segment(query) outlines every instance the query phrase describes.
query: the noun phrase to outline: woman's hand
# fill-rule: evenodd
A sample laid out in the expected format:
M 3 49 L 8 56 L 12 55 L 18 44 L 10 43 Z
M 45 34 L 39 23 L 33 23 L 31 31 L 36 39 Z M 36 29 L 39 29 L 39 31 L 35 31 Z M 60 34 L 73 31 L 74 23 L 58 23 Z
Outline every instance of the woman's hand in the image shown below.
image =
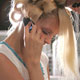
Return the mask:
M 41 30 L 36 28 L 38 27 L 35 25 L 32 26 L 32 29 L 29 33 L 29 28 L 31 24 L 30 22 L 25 28 L 25 34 L 24 32 L 25 36 L 25 41 L 24 54 L 24 60 L 28 62 L 26 63 L 30 62 L 28 63 L 36 63 L 34 64 L 39 63 L 40 63 L 40 59 L 42 48 L 44 43 L 44 39 L 41 38 Z
M 23 51 L 23 58 L 28 70 L 29 74 L 30 80 L 44 80 L 44 79 L 40 65 L 40 60 L 42 48 L 44 43 L 44 39 L 41 38 L 41 30 L 40 29 L 36 29 L 38 28 L 34 25 L 33 24 L 32 29 L 29 33 L 29 28 L 31 25 L 31 23 L 30 23 L 25 27 L 24 31 L 25 29 L 24 34 L 25 34 L 25 38 L 24 42 L 25 40 L 25 45 Z

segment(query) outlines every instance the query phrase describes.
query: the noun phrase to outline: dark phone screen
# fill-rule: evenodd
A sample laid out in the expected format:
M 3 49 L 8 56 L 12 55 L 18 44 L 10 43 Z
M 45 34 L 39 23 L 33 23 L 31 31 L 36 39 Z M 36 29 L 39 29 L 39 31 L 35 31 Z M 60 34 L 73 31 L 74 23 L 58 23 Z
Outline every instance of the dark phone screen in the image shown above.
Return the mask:
M 25 26 L 31 21 L 30 18 L 23 18 L 23 22 Z M 32 29 L 32 23 L 29 29 L 29 33 Z

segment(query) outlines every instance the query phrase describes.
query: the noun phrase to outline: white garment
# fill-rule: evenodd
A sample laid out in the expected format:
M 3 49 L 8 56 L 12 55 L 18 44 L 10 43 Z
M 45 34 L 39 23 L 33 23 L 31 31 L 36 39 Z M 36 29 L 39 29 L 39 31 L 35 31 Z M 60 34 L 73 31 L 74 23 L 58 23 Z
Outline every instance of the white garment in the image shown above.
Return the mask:
M 19 58 L 21 59 L 19 56 L 18 57 L 14 54 L 15 51 L 14 52 L 11 50 L 12 48 L 10 48 L 10 46 L 8 44 L 7 45 L 6 44 L 4 44 L 4 42 L 0 43 L 0 53 L 1 53 L 6 56 L 16 67 L 21 74 L 23 76 L 24 80 L 29 80 L 29 74 L 28 74 L 28 71 L 27 68 L 23 65 L 23 63 L 19 60 Z M 42 68 L 43 68 L 43 72 L 44 72 L 44 80 L 48 80 L 48 74 L 47 74 L 48 57 L 46 56 L 46 54 L 42 53 L 40 62 L 41 62 Z M 18 57 L 19 57 L 19 58 Z

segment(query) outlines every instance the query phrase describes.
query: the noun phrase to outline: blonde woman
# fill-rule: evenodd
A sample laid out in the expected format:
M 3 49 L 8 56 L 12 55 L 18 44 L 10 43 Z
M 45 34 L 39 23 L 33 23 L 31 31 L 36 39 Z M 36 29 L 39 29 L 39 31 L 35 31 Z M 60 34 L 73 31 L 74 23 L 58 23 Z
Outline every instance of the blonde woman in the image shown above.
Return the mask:
M 48 59 L 44 53 L 42 53 L 42 48 L 45 43 L 50 44 L 52 37 L 56 35 L 57 34 L 59 34 L 59 42 L 60 40 L 59 47 L 59 53 L 63 56 L 61 64 L 63 64 L 63 69 L 65 73 L 65 77 L 67 72 L 67 70 L 76 76 L 78 75 L 77 63 L 76 58 L 75 51 L 74 36 L 72 27 L 70 19 L 66 12 L 64 6 L 65 2 L 66 1 L 62 0 L 60 2 L 52 0 L 12 0 L 11 9 L 9 14 L 9 18 L 12 25 L 12 27 L 8 33 L 9 33 L 6 39 L 0 42 L 0 79 L 3 80 L 49 80 L 48 60 Z M 23 21 L 25 18 L 29 18 L 30 20 L 30 22 L 26 25 L 24 25 Z M 32 29 L 30 32 L 29 29 L 32 25 Z M 17 18 L 16 16 L 17 14 Z M 71 55 L 71 59 L 70 57 Z M 65 49 L 66 48 L 68 49 Z
M 37 2 L 28 0 L 12 0 L 11 9 L 9 14 L 9 18 L 12 24 L 12 26 L 8 33 L 9 33 L 6 39 L 0 42 L 0 75 L 0 79 L 3 80 L 49 80 L 49 72 L 48 63 L 48 59 L 46 55 L 47 54 L 42 53 L 42 48 L 45 43 L 50 44 L 51 42 L 52 37 L 58 33 L 59 28 L 58 15 L 57 10 L 53 3 L 51 1 L 38 1 L 39 3 L 34 5 L 34 3 L 38 3 Z M 46 10 L 48 6 L 45 6 L 45 9 L 46 13 L 42 12 L 44 11 L 37 6 L 39 6 L 43 8 L 42 5 L 43 4 L 44 6 L 44 2 L 46 2 L 46 5 L 49 2 L 49 8 L 50 9 Z M 32 20 L 26 25 L 24 25 L 26 18 L 30 18 Z M 29 33 L 29 28 L 32 24 L 32 29 Z M 53 8 L 50 7 L 50 4 L 52 4 Z M 17 14 L 17 19 L 16 17 Z M 24 19 L 24 24 L 23 22 Z M 48 11 L 49 10 L 51 11 Z

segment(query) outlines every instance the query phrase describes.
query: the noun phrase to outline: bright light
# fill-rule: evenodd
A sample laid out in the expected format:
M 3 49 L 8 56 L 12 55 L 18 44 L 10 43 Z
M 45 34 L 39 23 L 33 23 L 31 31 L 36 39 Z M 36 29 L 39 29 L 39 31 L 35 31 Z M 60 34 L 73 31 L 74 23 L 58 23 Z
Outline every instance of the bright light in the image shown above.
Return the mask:
M 20 20 L 21 16 L 21 14 L 17 13 L 14 14 L 14 19 L 16 20 Z
M 22 3 L 18 3 L 16 7 L 18 8 L 22 8 L 23 4 Z
M 64 7 L 70 11 L 72 11 L 72 9 L 68 7 Z

